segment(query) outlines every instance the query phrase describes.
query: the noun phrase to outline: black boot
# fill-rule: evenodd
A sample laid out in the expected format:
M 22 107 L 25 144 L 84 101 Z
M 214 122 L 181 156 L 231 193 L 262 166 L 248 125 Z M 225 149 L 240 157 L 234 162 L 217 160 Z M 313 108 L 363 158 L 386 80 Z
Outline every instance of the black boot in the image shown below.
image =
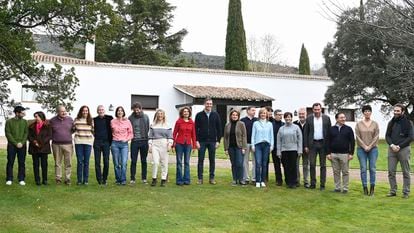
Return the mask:
M 374 196 L 374 193 L 375 185 L 371 185 L 370 187 L 370 191 L 369 195 L 372 196 Z
M 364 195 L 368 195 L 368 189 L 365 185 L 363 188 Z
M 161 185 L 159 186 L 164 187 L 165 187 L 166 181 L 167 180 L 161 180 Z
M 158 179 L 154 178 L 152 180 L 151 186 L 156 186 L 157 182 L 157 180 Z

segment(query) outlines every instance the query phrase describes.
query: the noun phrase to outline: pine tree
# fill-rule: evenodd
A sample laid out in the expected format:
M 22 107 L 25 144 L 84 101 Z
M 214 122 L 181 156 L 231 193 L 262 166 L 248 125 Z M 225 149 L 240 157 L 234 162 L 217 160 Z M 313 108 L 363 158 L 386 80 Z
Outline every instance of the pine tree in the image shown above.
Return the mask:
M 226 42 L 225 57 L 226 55 L 225 64 L 225 70 L 240 70 L 244 71 L 248 70 L 248 63 L 247 54 L 245 33 L 241 9 L 241 0 L 229 0 L 228 19 L 227 29 Z
M 300 56 L 299 67 L 299 74 L 306 75 L 310 75 L 310 66 L 308 54 L 306 49 L 303 43 L 302 45 Z

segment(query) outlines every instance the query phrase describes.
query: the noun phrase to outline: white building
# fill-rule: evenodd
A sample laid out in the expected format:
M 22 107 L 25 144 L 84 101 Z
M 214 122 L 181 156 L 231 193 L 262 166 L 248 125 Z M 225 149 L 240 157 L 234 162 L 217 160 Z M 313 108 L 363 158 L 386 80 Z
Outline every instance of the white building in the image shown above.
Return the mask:
M 260 73 L 203 69 L 163 67 L 136 65 L 105 63 L 84 60 L 37 53 L 33 57 L 40 63 L 48 67 L 57 62 L 67 69 L 74 66 L 76 75 L 80 81 L 80 85 L 76 90 L 76 98 L 75 107 L 71 115 L 75 117 L 81 105 L 88 105 L 92 113 L 96 116 L 96 107 L 101 104 L 105 106 L 108 114 L 114 115 L 114 111 L 117 106 L 122 106 L 128 111 L 132 102 L 139 101 L 143 104 L 145 112 L 152 118 L 155 108 L 165 109 L 169 124 L 173 126 L 178 116 L 177 107 L 190 104 L 193 108 L 193 115 L 202 109 L 203 99 L 208 96 L 213 98 L 215 108 L 224 119 L 231 108 L 237 108 L 242 109 L 250 104 L 259 107 L 271 104 L 274 109 L 280 109 L 284 112 L 289 111 L 293 113 L 302 107 L 307 107 L 310 113 L 312 104 L 316 102 L 323 103 L 324 95 L 328 87 L 332 82 L 328 77 L 318 76 L 309 76 L 286 74 Z M 23 107 L 28 107 L 26 119 L 31 119 L 35 111 L 43 110 L 40 105 L 35 102 L 33 93 L 20 83 L 14 81 L 9 83 L 12 91 L 10 98 L 22 103 Z M 387 119 L 380 113 L 379 106 L 373 105 L 373 118 L 380 123 L 380 135 L 384 137 Z M 354 128 L 355 118 L 355 109 L 347 109 L 346 113 L 349 120 L 348 124 Z M 4 116 L 0 116 L 0 136 L 4 136 Z M 325 113 L 329 114 L 333 123 L 335 122 L 333 114 L 325 109 Z

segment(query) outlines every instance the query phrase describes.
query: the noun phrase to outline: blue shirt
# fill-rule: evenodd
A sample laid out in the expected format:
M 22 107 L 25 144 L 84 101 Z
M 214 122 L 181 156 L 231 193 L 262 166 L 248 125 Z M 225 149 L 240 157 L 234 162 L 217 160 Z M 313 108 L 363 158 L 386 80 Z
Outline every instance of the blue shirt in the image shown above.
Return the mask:
M 253 125 L 251 143 L 253 147 L 257 144 L 262 142 L 266 142 L 269 143 L 272 149 L 274 148 L 274 142 L 273 125 L 272 123 L 266 120 L 267 121 L 258 120 L 253 123 Z

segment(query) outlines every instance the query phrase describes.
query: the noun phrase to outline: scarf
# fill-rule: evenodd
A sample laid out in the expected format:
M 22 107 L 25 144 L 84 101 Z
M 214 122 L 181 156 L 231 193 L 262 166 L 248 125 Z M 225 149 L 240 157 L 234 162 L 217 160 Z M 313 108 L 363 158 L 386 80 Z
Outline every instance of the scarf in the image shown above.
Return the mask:
M 40 134 L 40 130 L 41 130 L 44 124 L 44 123 L 42 120 L 41 122 L 37 122 L 35 126 L 35 131 L 38 136 Z

